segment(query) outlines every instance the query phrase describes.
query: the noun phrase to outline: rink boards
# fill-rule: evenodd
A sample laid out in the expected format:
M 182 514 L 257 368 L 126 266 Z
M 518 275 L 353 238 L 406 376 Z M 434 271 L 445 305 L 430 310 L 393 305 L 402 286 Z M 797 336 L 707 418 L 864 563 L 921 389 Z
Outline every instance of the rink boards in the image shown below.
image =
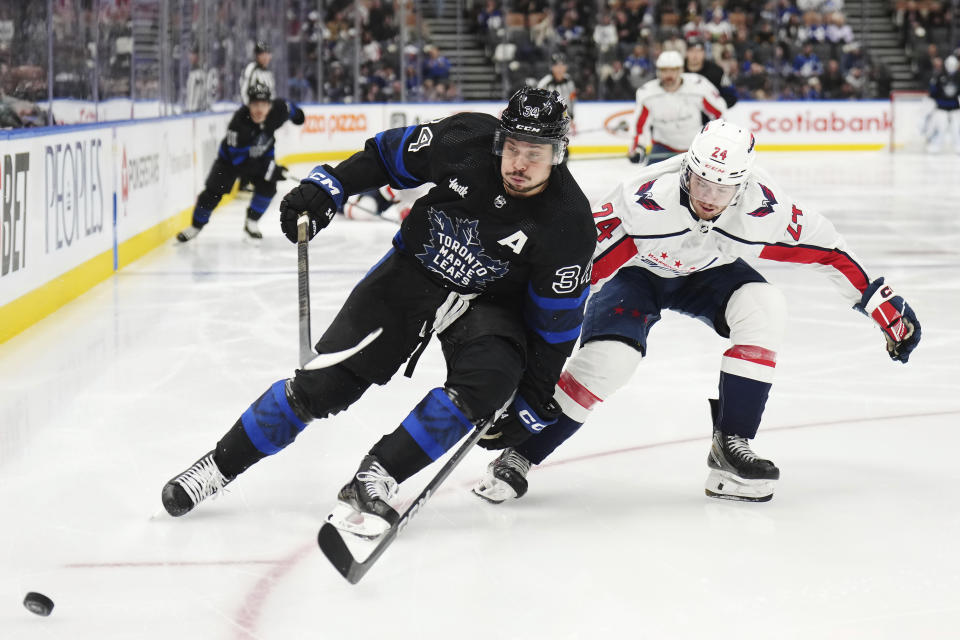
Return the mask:
M 231 112 L 0 132 L 0 192 L 2 196 L 2 223 L 0 231 L 0 344 L 168 239 L 188 223 L 194 200 L 214 159 Z M 726 117 L 756 132 L 759 150 L 881 150 L 889 145 L 891 133 L 890 103 L 886 101 L 828 102 L 749 102 L 737 104 Z M 277 132 L 277 154 L 281 163 L 334 161 L 348 157 L 380 130 L 428 121 L 468 109 L 498 115 L 503 103 L 466 103 L 347 105 L 307 105 L 304 126 L 285 126 Z M 577 104 L 575 128 L 570 135 L 573 158 L 607 154 L 625 154 L 631 137 L 633 113 L 631 102 Z

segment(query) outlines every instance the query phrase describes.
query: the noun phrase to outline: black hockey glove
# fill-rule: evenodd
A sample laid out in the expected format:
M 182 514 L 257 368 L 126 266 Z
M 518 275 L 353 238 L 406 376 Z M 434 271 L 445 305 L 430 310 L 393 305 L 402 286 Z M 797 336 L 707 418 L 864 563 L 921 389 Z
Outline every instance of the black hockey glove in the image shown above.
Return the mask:
M 544 428 L 556 422 L 562 412 L 560 408 L 552 398 L 541 408 L 537 411 L 518 394 L 510 406 L 479 441 L 478 445 L 484 449 L 495 450 L 518 446 L 530 437 Z
M 914 312 L 901 296 L 894 293 L 890 286 L 884 284 L 884 278 L 881 277 L 870 284 L 854 308 L 872 318 L 880 327 L 887 341 L 887 351 L 892 360 L 907 363 L 911 353 L 915 349 L 921 338 L 921 327 Z
M 326 227 L 332 218 L 342 205 L 345 195 L 344 190 L 338 179 L 332 175 L 325 166 L 321 165 L 314 168 L 308 177 L 286 195 L 281 202 L 280 207 L 281 228 L 285 236 L 292 242 L 297 242 L 297 222 L 302 214 L 307 214 L 309 218 L 308 238 L 312 239 L 321 229 Z
M 646 156 L 646 150 L 643 146 L 639 146 L 631 150 L 627 157 L 631 163 L 638 164 L 642 163 Z

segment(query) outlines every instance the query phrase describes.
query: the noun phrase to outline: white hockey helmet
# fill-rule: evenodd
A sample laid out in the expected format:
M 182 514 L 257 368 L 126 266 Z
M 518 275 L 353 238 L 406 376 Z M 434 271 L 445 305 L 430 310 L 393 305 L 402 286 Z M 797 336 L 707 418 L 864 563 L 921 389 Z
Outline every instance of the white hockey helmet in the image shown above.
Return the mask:
M 684 68 L 684 60 L 680 53 L 674 50 L 669 50 L 661 52 L 656 61 L 656 69 L 673 68 Z
M 950 55 L 944 61 L 944 68 L 946 72 L 951 74 L 956 72 L 960 67 L 960 63 L 956 56 Z
M 743 192 L 755 161 L 755 139 L 752 133 L 739 126 L 724 120 L 716 120 L 706 124 L 692 141 L 681 164 L 681 187 L 691 196 L 715 206 L 725 207 L 735 203 Z

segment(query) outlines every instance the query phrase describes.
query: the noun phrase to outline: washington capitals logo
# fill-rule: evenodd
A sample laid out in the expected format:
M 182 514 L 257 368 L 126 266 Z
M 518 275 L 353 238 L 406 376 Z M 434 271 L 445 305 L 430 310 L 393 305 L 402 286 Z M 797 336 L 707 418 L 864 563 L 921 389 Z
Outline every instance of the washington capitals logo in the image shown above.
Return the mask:
M 649 211 L 661 211 L 664 209 L 651 198 L 649 192 L 654 184 L 655 180 L 652 180 L 640 186 L 640 187 L 635 194 L 638 197 L 636 202 Z
M 762 206 L 746 214 L 755 217 L 763 217 L 768 215 L 773 212 L 773 205 L 779 204 L 778 203 L 772 191 L 767 187 L 761 184 L 759 186 L 765 198 Z
M 415 255 L 429 270 L 435 272 L 456 286 L 480 290 L 484 289 L 489 282 L 504 276 L 510 268 L 508 264 L 490 257 L 483 250 L 477 229 L 479 221 L 473 220 L 450 219 L 446 214 L 431 207 L 428 214 L 431 225 L 431 241 L 424 246 L 424 252 Z

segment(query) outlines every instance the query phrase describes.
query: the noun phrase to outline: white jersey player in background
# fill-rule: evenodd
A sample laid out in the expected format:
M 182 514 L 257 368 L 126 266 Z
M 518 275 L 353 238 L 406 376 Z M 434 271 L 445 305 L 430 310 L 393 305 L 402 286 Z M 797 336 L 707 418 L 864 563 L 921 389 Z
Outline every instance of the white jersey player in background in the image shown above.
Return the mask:
M 634 117 L 634 136 L 628 157 L 634 164 L 644 161 L 650 146 L 649 163 L 657 162 L 687 150 L 690 142 L 706 122 L 722 117 L 727 105 L 719 92 L 707 79 L 697 73 L 683 73 L 684 60 L 678 51 L 669 50 L 660 54 L 656 61 L 657 79 L 648 81 L 637 90 Z
M 786 318 L 785 297 L 742 258 L 760 258 L 785 263 L 807 264 L 826 273 L 835 284 L 841 300 L 872 318 L 884 333 L 890 358 L 905 364 L 921 337 L 921 327 L 911 307 L 881 278 L 872 279 L 829 220 L 788 195 L 768 174 L 754 167 L 754 136 L 736 125 L 720 120 L 705 125 L 685 154 L 646 169 L 619 186 L 596 206 L 598 241 L 592 272 L 593 289 L 586 308 L 580 349 L 567 364 L 555 390 L 555 399 L 564 412 L 561 419 L 495 459 L 473 492 L 494 503 L 525 494 L 527 487 L 526 475 L 531 465 L 540 463 L 586 421 L 593 408 L 627 383 L 646 352 L 648 333 L 666 308 L 697 318 L 731 341 L 720 362 L 719 398 L 709 400 L 714 426 L 706 493 L 712 497 L 751 501 L 771 500 L 780 469 L 752 452 L 749 441 L 756 436 L 773 378 Z

